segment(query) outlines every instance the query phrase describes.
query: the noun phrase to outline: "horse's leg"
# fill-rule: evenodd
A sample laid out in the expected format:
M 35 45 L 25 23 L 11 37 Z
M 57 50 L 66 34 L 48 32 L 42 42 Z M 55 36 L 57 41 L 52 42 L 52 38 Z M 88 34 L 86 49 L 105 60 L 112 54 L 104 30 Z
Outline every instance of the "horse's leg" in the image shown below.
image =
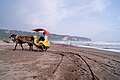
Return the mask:
M 33 50 L 33 44 L 32 46 L 32 52 Z
M 33 52 L 33 44 L 30 44 L 30 48 Z
M 30 48 L 28 49 L 33 51 L 33 44 L 32 43 L 28 43 L 29 47 Z
M 30 42 L 29 44 L 28 42 L 29 48 L 29 52 L 31 49 Z
M 29 49 L 31 52 L 32 49 L 31 45 L 29 43 Z
M 17 42 L 13 50 L 15 51 L 18 43 Z
M 22 49 L 23 51 L 24 49 L 22 43 L 20 44 Z
M 30 48 L 33 52 L 33 44 L 32 45 L 31 43 Z

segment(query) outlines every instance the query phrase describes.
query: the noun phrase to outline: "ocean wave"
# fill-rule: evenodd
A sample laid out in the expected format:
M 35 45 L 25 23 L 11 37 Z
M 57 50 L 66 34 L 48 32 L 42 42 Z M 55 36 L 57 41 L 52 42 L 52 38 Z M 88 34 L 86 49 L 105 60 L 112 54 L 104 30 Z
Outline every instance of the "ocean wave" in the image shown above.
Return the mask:
M 94 48 L 97 49 L 104 50 L 116 52 L 120 52 L 120 42 L 116 41 L 118 42 L 113 41 L 115 42 L 103 41 L 92 41 L 88 42 L 76 41 L 53 41 L 53 43 L 57 44 L 61 44 L 72 45 L 80 47 Z

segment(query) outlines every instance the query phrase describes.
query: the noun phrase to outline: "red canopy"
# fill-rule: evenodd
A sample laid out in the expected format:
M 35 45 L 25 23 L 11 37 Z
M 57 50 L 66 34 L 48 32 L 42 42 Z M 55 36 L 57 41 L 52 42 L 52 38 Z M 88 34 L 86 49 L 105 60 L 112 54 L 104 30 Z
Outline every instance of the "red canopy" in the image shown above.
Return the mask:
M 40 31 L 44 31 L 45 34 L 50 34 L 50 32 L 42 28 L 37 28 L 32 30 L 33 31 L 38 31 L 36 32 Z

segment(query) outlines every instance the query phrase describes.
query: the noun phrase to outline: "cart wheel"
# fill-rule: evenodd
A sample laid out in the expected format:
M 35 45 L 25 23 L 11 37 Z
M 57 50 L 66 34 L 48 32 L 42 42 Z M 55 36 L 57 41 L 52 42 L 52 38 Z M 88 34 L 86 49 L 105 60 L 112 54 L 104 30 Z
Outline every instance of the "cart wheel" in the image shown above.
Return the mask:
M 45 46 L 45 50 L 46 52 L 48 48 Z
M 44 50 L 44 46 L 41 46 L 41 52 L 45 51 Z
M 47 49 L 47 48 L 44 44 L 43 46 L 43 50 L 46 51 Z

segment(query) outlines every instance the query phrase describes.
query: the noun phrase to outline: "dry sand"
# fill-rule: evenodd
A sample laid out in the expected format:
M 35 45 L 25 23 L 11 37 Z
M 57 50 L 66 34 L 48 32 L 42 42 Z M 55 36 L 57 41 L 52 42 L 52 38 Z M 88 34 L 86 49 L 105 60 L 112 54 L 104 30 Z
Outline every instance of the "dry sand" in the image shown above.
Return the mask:
M 15 47 L 12 45 L 0 45 L 0 80 L 120 80 L 120 53 L 105 51 L 93 49 L 78 47 L 64 45 L 56 44 L 58 45 L 53 44 L 52 43 L 51 48 L 44 52 L 37 52 L 36 50 L 32 51 L 29 51 L 27 46 L 24 45 L 25 50 L 20 50 L 22 49 L 18 46 L 16 51 L 11 50 Z

